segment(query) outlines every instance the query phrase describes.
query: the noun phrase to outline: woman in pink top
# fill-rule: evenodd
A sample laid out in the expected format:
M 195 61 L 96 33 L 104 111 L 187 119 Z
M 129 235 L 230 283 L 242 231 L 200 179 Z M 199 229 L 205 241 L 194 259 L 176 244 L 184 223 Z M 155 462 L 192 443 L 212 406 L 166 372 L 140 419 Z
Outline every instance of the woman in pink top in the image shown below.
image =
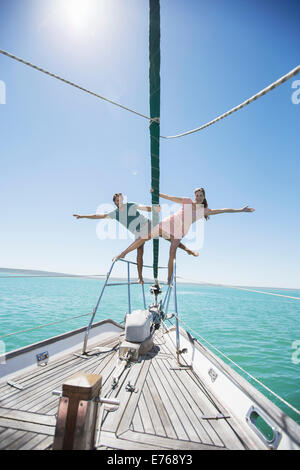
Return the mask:
M 170 285 L 173 271 L 173 265 L 176 255 L 176 251 L 182 239 L 188 232 L 191 225 L 202 217 L 204 217 L 207 221 L 210 215 L 225 213 L 252 212 L 256 210 L 247 206 L 240 209 L 209 209 L 206 198 L 204 188 L 198 188 L 194 190 L 194 200 L 187 198 L 169 196 L 161 193 L 158 196 L 183 205 L 180 210 L 166 218 L 153 228 L 150 235 L 146 240 L 146 241 L 159 236 L 171 241 L 170 252 L 168 266 L 168 282 Z M 140 244 L 144 243 L 145 239 L 139 239 L 130 245 L 130 246 L 114 259 L 123 258 L 130 252 L 138 248 Z

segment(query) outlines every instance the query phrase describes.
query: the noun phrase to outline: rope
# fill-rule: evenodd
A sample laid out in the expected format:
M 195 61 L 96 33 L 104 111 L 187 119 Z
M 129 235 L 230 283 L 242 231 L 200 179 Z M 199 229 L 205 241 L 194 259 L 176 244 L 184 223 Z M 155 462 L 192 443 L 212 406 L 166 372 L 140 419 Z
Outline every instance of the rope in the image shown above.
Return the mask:
M 86 313 L 88 314 L 83 314 L 78 316 L 70 317 L 67 318 L 59 321 L 41 325 L 28 329 L 7 334 L 0 336 L 0 339 L 18 334 L 27 332 L 39 329 L 44 327 L 49 326 L 55 325 L 69 320 L 75 319 L 89 315 L 91 315 L 91 313 Z
M 177 276 L 178 278 L 187 280 L 199 284 L 210 285 L 218 287 L 232 288 L 235 289 L 243 290 L 251 292 L 261 293 L 261 294 L 277 296 L 298 300 L 300 300 L 300 297 L 296 297 L 287 295 L 281 294 L 272 293 L 258 290 L 245 288 L 237 286 L 219 284 L 207 283 L 203 281 L 198 281 L 190 279 L 185 278 L 180 276 Z
M 155 122 L 159 118 L 155 117 L 151 118 L 147 116 L 118 103 L 113 101 L 98 94 L 83 87 L 61 77 L 42 68 L 11 54 L 4 50 L 0 49 L 0 53 L 6 56 L 26 65 L 32 68 L 67 84 L 96 97 L 121 108 L 132 113 L 133 113 L 150 121 L 150 123 Z
M 300 298 L 298 297 L 291 296 L 280 294 L 273 293 L 269 293 L 264 291 L 260 291 L 252 289 L 250 289 L 239 287 L 233 287 L 235 288 L 241 290 L 245 290 L 245 291 L 261 293 L 263 294 L 277 296 L 293 299 L 298 300 L 300 300 Z M 223 286 L 226 287 L 231 287 L 233 286 Z
M 223 114 L 211 121 L 203 125 L 202 126 L 186 132 L 171 136 L 159 136 L 162 138 L 167 139 L 171 139 L 181 137 L 197 132 L 206 128 L 215 123 L 246 106 L 259 98 L 288 80 L 300 72 L 300 65 L 299 65 L 288 73 L 267 87 L 262 90 L 239 105 L 235 107 Z
M 199 127 L 183 133 L 171 136 L 164 136 L 160 135 L 151 137 L 154 140 L 159 140 L 159 138 L 170 139 L 181 137 L 197 132 L 206 128 L 251 103 L 296 75 L 300 72 L 300 66 L 297 66 L 288 73 L 255 95 L 251 97 L 239 105 L 235 107 L 211 121 Z M 148 120 L 151 128 L 153 123 L 160 124 L 160 118 L 158 115 L 150 117 L 136 111 L 102 96 L 81 86 L 74 83 L 59 76 L 33 64 L 18 57 L 4 50 L 0 49 L 0 53 L 23 64 L 28 66 L 49 76 L 65 83 L 87 93 L 130 112 L 135 114 Z
M 98 279 L 100 277 L 105 277 L 107 276 L 103 274 L 99 275 L 58 275 L 60 274 L 54 275 L 46 275 L 40 274 L 42 275 L 6 275 L 4 276 L 0 275 L 0 278 L 7 278 L 5 279 L 14 278 L 78 278 L 85 278 L 89 279 L 90 278 L 94 278 Z
M 236 363 L 231 359 L 223 353 L 220 350 L 210 343 L 198 333 L 191 328 L 181 319 L 180 318 L 180 322 L 184 325 L 191 331 L 193 332 L 195 336 L 206 342 L 208 345 L 214 349 L 220 354 L 237 367 L 243 372 L 273 395 L 300 416 L 300 411 L 293 406 L 277 394 L 274 392 L 260 381 L 253 376 Z

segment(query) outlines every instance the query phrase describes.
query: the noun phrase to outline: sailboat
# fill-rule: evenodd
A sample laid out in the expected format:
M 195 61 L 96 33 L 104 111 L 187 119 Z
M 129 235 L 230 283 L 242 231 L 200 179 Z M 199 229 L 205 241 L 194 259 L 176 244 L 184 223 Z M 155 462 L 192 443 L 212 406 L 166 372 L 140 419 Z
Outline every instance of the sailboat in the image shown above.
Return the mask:
M 147 283 L 141 285 L 143 303 L 137 311 L 131 308 L 131 285 L 136 283 L 132 279 L 130 270 L 134 262 L 119 258 L 112 262 L 87 326 L 12 351 L 0 357 L 0 448 L 46 450 L 144 450 L 166 452 L 204 450 L 300 450 L 300 426 L 217 355 L 180 323 L 178 310 L 176 260 L 171 285 L 159 281 L 159 274 L 165 267 L 159 266 L 159 251 L 158 240 L 153 240 L 153 265 L 143 267 L 154 271 L 150 289 L 154 299 L 150 306 L 146 304 L 145 290 Z M 160 85 L 160 0 L 150 0 L 150 124 L 152 184 L 152 205 L 159 204 Z M 111 318 L 96 322 L 95 319 L 105 290 L 126 284 L 128 288 L 128 304 L 124 305 L 125 321 L 120 323 Z M 120 283 L 112 282 L 113 271 L 117 263 L 127 263 L 127 280 Z M 269 88 L 275 87 L 300 71 L 299 66 Z M 5 55 L 31 66 L 42 72 L 47 72 L 2 50 Z M 265 88 L 260 95 L 267 93 Z

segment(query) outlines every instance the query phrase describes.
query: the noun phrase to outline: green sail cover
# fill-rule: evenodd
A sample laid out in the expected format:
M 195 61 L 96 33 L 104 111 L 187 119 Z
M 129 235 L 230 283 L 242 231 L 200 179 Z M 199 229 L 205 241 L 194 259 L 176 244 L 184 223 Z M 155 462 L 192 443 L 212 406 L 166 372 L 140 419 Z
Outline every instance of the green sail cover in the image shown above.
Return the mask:
M 150 4 L 150 20 L 149 43 L 149 50 L 150 68 L 149 72 L 150 86 L 150 115 L 151 119 L 156 118 L 160 118 L 160 5 L 159 0 L 149 0 Z M 152 198 L 152 205 L 159 204 L 159 183 L 160 175 L 159 160 L 160 138 L 160 126 L 159 122 L 151 121 L 150 128 L 150 140 L 151 162 L 151 185 L 153 189 Z M 158 273 L 159 239 L 153 239 L 153 270 L 154 278 L 157 279 Z M 152 215 L 153 227 L 159 222 L 159 214 L 153 210 Z

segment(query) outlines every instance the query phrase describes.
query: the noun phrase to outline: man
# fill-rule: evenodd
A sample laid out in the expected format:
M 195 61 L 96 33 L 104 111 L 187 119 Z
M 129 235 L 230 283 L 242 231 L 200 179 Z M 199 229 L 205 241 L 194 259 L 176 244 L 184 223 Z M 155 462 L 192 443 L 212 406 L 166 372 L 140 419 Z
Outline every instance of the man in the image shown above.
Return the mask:
M 106 214 L 84 215 L 72 214 L 78 219 L 82 218 L 97 219 L 111 218 L 116 220 L 127 228 L 130 232 L 134 234 L 136 240 L 144 239 L 144 242 L 137 248 L 137 259 L 138 279 L 138 283 L 143 284 L 143 277 L 142 275 L 143 263 L 144 243 L 149 239 L 151 231 L 151 221 L 140 213 L 139 210 L 143 211 L 152 212 L 152 206 L 143 206 L 132 202 L 125 204 L 123 202 L 123 197 L 122 193 L 116 193 L 113 197 L 113 201 L 117 208 L 113 211 Z M 189 254 L 192 254 L 196 256 L 196 254 L 187 248 L 181 243 L 180 243 L 178 247 L 184 250 Z M 160 212 L 160 208 L 159 206 L 154 209 Z

